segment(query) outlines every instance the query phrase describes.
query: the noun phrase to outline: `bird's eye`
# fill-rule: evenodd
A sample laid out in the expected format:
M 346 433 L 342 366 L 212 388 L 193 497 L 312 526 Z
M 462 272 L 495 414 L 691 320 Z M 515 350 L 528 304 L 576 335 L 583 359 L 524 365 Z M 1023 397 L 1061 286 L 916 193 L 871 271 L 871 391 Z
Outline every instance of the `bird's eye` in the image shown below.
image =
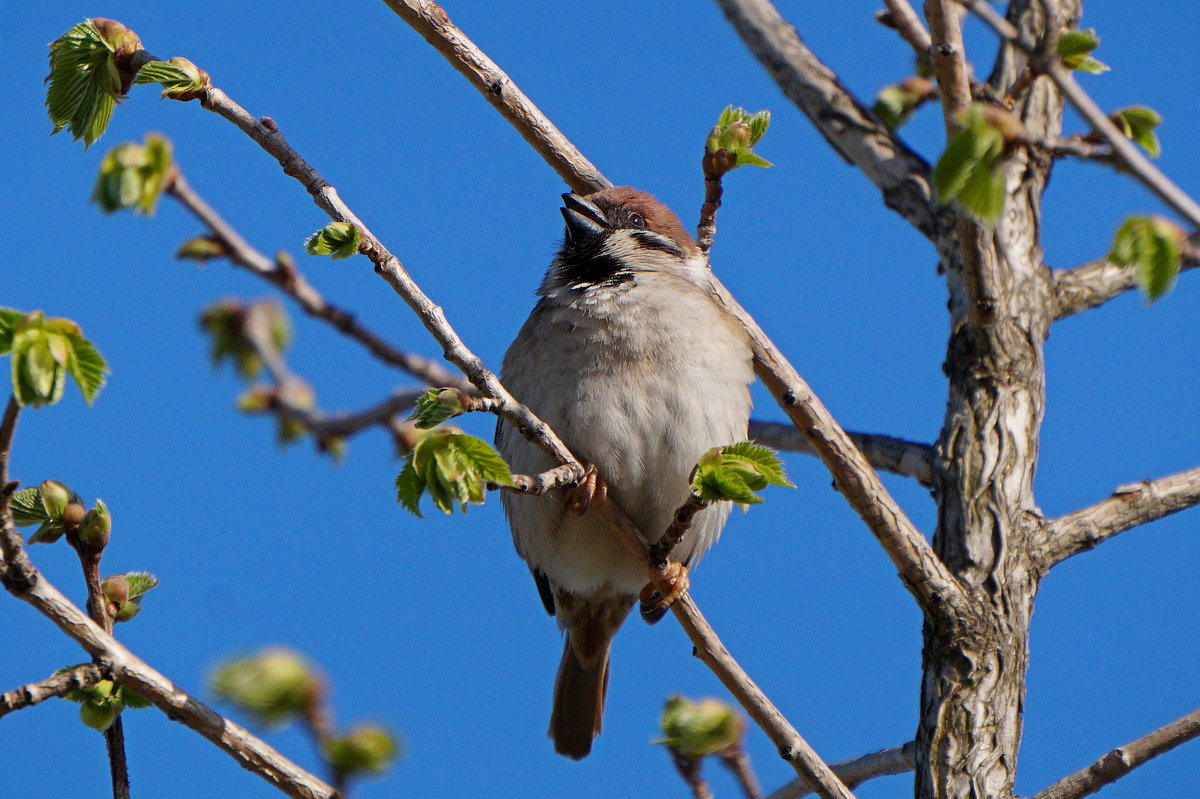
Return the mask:
M 638 229 L 645 229 L 646 224 L 644 217 L 640 214 L 636 212 L 631 212 L 628 219 L 629 226 Z

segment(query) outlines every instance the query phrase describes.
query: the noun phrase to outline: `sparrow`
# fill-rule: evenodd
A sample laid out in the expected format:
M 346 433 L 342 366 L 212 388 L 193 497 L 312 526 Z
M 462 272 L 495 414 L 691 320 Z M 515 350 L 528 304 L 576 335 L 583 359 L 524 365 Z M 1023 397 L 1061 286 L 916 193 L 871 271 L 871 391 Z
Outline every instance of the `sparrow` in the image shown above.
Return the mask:
M 745 440 L 751 403 L 748 385 L 753 379 L 751 347 L 745 329 L 712 300 L 708 259 L 674 214 L 650 194 L 628 187 L 613 187 L 586 196 L 563 194 L 566 235 L 537 292 L 540 298 L 503 359 L 501 381 L 515 397 L 549 425 L 573 453 L 603 479 L 609 501 L 628 516 L 649 543 L 658 541 L 689 494 L 693 467 L 707 450 Z M 571 502 L 570 489 L 555 489 L 540 497 L 504 491 L 502 501 L 517 551 L 531 570 L 544 606 L 565 633 L 564 648 L 555 683 L 549 733 L 557 752 L 573 759 L 585 758 L 601 729 L 612 639 L 648 581 L 646 569 L 624 548 L 595 510 Z M 688 568 L 717 540 L 729 514 L 729 503 L 717 503 L 699 512 L 672 557 Z M 557 464 L 503 419 L 496 431 L 496 447 L 515 473 L 536 474 Z

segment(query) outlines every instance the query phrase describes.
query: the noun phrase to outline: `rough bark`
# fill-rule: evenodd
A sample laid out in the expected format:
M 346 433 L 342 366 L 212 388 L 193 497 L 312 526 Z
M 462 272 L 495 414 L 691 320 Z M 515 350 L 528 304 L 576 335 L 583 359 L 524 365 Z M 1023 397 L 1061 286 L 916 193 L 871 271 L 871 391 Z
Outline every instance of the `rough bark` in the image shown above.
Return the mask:
M 1004 799 L 1012 795 L 1021 733 L 1030 618 L 1041 573 L 1029 555 L 1042 535 L 1043 521 L 1034 499 L 1033 480 L 1045 400 L 1043 347 L 1056 309 L 1051 272 L 1043 265 L 1040 238 L 1041 198 L 1051 164 L 1024 147 L 1009 154 L 1006 169 L 1008 197 L 1002 218 L 990 229 L 966 218 L 939 243 L 950 292 L 951 330 L 945 369 L 950 382 L 946 419 L 937 447 L 941 467 L 935 470 L 934 492 L 940 509 L 933 544 L 941 560 L 973 593 L 973 613 L 948 624 L 927 619 L 924 632 L 923 676 L 917 745 L 916 796 L 943 799 Z M 1021 94 L 1015 108 L 1033 138 L 1059 135 L 1064 101 L 1049 79 L 1038 78 Z M 1009 19 L 1035 39 L 1078 18 L 1079 0 L 1059 0 L 1047 3 L 1018 0 L 1010 5 Z M 989 82 L 1002 93 L 1014 86 L 1025 65 L 1025 57 L 1013 48 L 1004 48 Z

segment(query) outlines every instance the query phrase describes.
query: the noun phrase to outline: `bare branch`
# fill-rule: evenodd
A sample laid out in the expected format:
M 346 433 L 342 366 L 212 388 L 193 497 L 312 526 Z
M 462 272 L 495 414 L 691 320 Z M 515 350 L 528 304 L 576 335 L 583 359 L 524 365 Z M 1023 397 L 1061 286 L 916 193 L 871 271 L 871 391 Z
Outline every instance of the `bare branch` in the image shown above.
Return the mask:
M 929 33 L 914 9 L 906 0 L 883 0 L 887 10 L 887 22 L 898 31 L 901 36 L 914 50 L 919 61 L 929 64 L 931 53 L 932 41 Z
M 1056 270 L 1053 274 L 1055 297 L 1055 321 L 1095 307 L 1137 287 L 1138 283 L 1137 270 L 1116 265 L 1105 259 L 1099 259 L 1068 270 Z M 1200 264 L 1200 255 L 1195 246 L 1189 243 L 1182 250 L 1181 271 L 1192 269 Z
M 689 787 L 693 799 L 715 799 L 713 794 L 702 774 L 703 757 L 689 757 L 681 754 L 673 748 L 669 748 L 669 753 L 678 772 Z
M 387 427 L 394 417 L 414 407 L 417 401 L 423 393 L 423 389 L 397 389 L 390 397 L 367 409 L 354 413 L 341 413 L 318 417 L 306 422 L 309 429 L 318 439 L 327 438 L 348 438 L 356 433 L 374 426 L 382 426 Z
M 884 750 L 832 765 L 831 768 L 848 787 L 853 788 L 864 782 L 874 778 L 911 772 L 915 769 L 915 742 L 910 742 L 902 746 Z M 811 794 L 813 790 L 802 780 L 796 779 L 769 795 L 768 799 L 800 799 Z
M 936 555 L 928 541 L 915 527 L 888 492 L 866 459 L 801 377 L 750 316 L 714 277 L 714 299 L 733 315 L 749 333 L 754 350 L 756 373 L 794 424 L 809 440 L 835 479 L 837 487 L 883 547 L 897 568 L 904 584 L 917 600 L 925 613 L 949 623 L 970 609 L 970 601 L 962 585 Z
M 700 217 L 697 227 L 697 241 L 702 252 L 706 255 L 710 252 L 715 235 L 715 220 L 716 214 L 721 205 L 723 193 L 722 172 L 717 171 L 714 167 L 715 154 L 706 152 L 702 158 L 702 170 L 704 178 L 705 192 L 705 198 L 701 208 Z
M 62 697 L 73 691 L 96 684 L 107 677 L 103 670 L 94 663 L 80 665 L 41 681 L 25 685 L 0 695 L 0 718 L 13 711 L 35 705 L 49 698 Z
M 1036 555 L 1044 570 L 1074 555 L 1091 549 L 1105 540 L 1127 530 L 1200 504 L 1200 466 L 1193 469 L 1156 480 L 1148 480 L 1117 488 L 1109 499 L 1051 521 L 1046 526 L 1046 535 Z
M 326 301 L 295 267 L 291 259 L 281 255 L 272 260 L 255 249 L 230 225 L 187 183 L 177 167 L 171 174 L 165 188 L 166 193 L 176 199 L 205 225 L 214 239 L 222 244 L 230 261 L 270 282 L 296 301 L 308 315 L 325 321 L 344 334 L 360 343 L 382 362 L 404 370 L 432 386 L 451 386 L 473 392 L 471 384 L 459 375 L 430 360 L 397 349 L 362 325 L 351 313 Z
M 761 799 L 762 795 L 761 785 L 754 771 L 749 755 L 739 739 L 734 746 L 718 754 L 722 763 L 732 774 L 747 799 Z
M 769 0 L 717 0 L 718 4 L 748 47 L 783 91 L 808 117 L 833 148 L 850 164 L 860 169 L 883 193 L 884 202 L 928 237 L 935 240 L 950 217 L 935 204 L 929 165 L 871 113 L 868 108 L 845 88 L 831 69 L 819 60 Z
M 599 172 L 532 103 L 498 66 L 452 23 L 444 10 L 432 0 L 383 0 L 386 4 L 450 62 L 517 130 L 525 139 L 557 172 L 573 191 L 588 194 L 612 185 Z
M 1159 170 L 1138 148 L 1133 142 L 1122 134 L 1104 112 L 1079 85 L 1072 73 L 1054 52 L 1044 53 L 1021 35 L 1020 31 L 983 0 L 954 0 L 966 6 L 997 32 L 1003 38 L 1030 56 L 1034 64 L 1050 77 L 1071 104 L 1095 131 L 1112 149 L 1119 166 L 1130 173 L 1141 183 L 1189 223 L 1194 230 L 1200 230 L 1200 205 Z
M 874 468 L 913 478 L 923 485 L 931 486 L 935 467 L 935 449 L 930 445 L 884 435 L 846 431 L 851 440 Z M 816 449 L 794 425 L 756 420 L 750 420 L 749 437 L 758 443 L 777 449 L 816 455 Z
M 1116 781 L 1144 763 L 1200 735 L 1200 708 L 1122 747 L 1113 750 L 1088 767 L 1062 779 L 1032 797 L 1032 799 L 1081 799 Z

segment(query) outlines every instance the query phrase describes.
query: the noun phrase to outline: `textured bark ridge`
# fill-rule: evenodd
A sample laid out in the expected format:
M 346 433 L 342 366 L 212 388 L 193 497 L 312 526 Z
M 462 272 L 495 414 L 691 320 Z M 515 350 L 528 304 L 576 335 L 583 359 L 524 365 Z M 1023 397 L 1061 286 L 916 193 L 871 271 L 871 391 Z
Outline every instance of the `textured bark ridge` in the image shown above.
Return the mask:
M 1044 520 L 1034 500 L 1033 483 L 1045 397 L 1044 345 L 1055 310 L 1052 276 L 1042 262 L 1040 240 L 1041 199 L 1051 165 L 1022 147 L 1011 154 L 1006 170 L 1008 197 L 1003 216 L 991 230 L 964 218 L 938 242 L 950 289 L 951 333 L 946 364 L 950 385 L 945 425 L 937 446 L 938 466 L 933 483 L 939 509 L 934 545 L 937 554 L 973 595 L 972 614 L 949 623 L 925 623 L 920 719 L 917 737 L 917 797 L 997 799 L 1012 796 L 1021 733 L 1029 626 L 1040 574 L 1033 555 L 1044 533 Z M 1049 79 L 1038 78 L 1018 97 L 1014 108 L 1033 137 L 1059 134 L 1064 101 Z M 1035 41 L 1078 20 L 1078 0 L 1012 3 L 1008 17 Z M 1004 48 L 989 82 L 1004 94 L 1024 70 L 1025 58 L 1013 48 Z

